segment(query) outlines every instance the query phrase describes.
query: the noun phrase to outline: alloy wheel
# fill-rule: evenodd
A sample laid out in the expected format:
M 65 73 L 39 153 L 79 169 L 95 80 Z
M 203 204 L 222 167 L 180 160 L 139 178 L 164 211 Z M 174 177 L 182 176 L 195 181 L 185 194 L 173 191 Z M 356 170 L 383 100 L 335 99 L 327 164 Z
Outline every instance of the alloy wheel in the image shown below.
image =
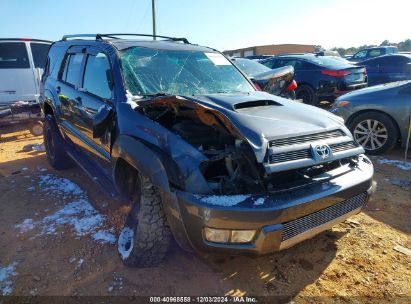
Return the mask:
M 353 133 L 355 139 L 359 144 L 363 146 L 364 149 L 372 151 L 380 148 L 387 142 L 388 138 L 388 132 L 386 127 L 380 121 L 372 119 L 368 119 L 362 121 L 355 126 Z

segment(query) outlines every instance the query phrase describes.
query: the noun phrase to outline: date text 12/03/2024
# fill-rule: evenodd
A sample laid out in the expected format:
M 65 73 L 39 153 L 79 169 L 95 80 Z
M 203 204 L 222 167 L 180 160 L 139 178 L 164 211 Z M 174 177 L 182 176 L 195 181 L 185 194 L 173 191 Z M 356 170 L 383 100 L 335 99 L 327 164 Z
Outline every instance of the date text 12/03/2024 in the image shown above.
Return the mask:
M 253 297 L 242 296 L 238 297 L 231 297 L 223 296 L 219 297 L 201 296 L 196 297 L 150 297 L 150 303 L 258 303 L 257 299 Z

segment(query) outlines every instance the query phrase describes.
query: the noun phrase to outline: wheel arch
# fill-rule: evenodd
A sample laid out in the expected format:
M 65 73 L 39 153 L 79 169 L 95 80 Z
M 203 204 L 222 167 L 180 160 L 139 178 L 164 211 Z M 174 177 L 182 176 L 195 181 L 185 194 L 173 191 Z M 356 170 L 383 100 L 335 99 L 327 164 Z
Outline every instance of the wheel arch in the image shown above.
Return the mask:
M 54 111 L 52 107 L 49 102 L 45 102 L 43 106 L 43 109 L 44 117 L 48 115 L 50 115 L 54 116 Z
M 180 246 L 187 251 L 191 251 L 191 247 L 187 235 L 184 224 L 182 221 L 181 213 L 176 194 L 171 190 L 166 169 L 161 160 L 154 151 L 153 151 L 143 143 L 137 139 L 128 135 L 120 135 L 117 139 L 113 146 L 112 153 L 113 170 L 112 175 L 113 181 L 117 191 L 124 197 L 129 196 L 131 193 L 127 191 L 121 183 L 125 179 L 121 175 L 127 170 L 134 169 L 133 175 L 139 172 L 149 179 L 153 185 L 159 189 L 163 205 L 167 220 L 175 239 Z M 133 185 L 133 177 L 128 181 Z
M 306 81 L 300 81 L 302 82 L 297 82 L 297 86 L 296 90 L 299 90 L 297 89 L 301 86 L 307 86 L 314 90 L 315 92 L 317 91 L 316 87 L 312 84 Z
M 112 176 L 116 190 L 123 194 L 125 189 L 121 184 L 122 180 L 122 171 L 128 166 L 133 168 L 151 180 L 154 186 L 155 186 L 166 192 L 170 192 L 170 188 L 167 174 L 163 164 L 153 151 L 141 142 L 130 136 L 124 135 L 120 135 L 115 142 L 113 146 L 111 156 L 112 156 L 113 168 Z

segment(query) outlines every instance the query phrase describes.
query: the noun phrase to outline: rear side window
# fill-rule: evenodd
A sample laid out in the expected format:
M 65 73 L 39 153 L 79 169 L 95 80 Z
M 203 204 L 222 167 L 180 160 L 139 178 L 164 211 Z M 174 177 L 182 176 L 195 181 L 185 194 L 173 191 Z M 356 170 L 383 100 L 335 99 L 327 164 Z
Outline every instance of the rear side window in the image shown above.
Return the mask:
M 279 60 L 279 64 L 278 65 L 279 67 L 288 66 L 292 66 L 296 69 L 300 67 L 301 66 L 301 62 L 295 59 L 282 59 L 284 60 Z
M 267 60 L 261 61 L 261 65 L 262 64 L 271 69 L 276 67 L 276 63 L 279 61 L 273 59 L 269 59 Z
M 382 55 L 383 55 L 382 50 L 380 49 L 375 49 L 368 51 L 368 57 L 376 57 Z
M 83 87 L 88 92 L 99 97 L 106 99 L 111 99 L 111 91 L 109 82 L 110 76 L 110 66 L 109 61 L 107 57 L 104 53 L 99 53 L 96 55 L 88 55 L 84 75 Z
M 295 71 L 311 70 L 316 69 L 316 65 L 315 67 L 313 64 L 306 62 L 302 60 L 294 59 L 284 59 L 279 61 L 278 67 L 289 66 L 293 66 Z
M 24 42 L 4 42 L 0 44 L 0 69 L 21 69 L 30 68 L 26 46 Z
M 61 79 L 62 80 L 68 83 L 73 85 L 77 85 L 79 82 L 81 67 L 84 56 L 84 54 L 82 53 L 77 53 L 75 54 L 69 54 L 67 58 L 66 57 L 65 65 Z
M 47 56 L 50 45 L 49 44 L 39 43 L 30 43 L 34 63 L 34 67 L 44 69 L 47 60 Z
M 367 51 L 365 50 L 363 50 L 359 52 L 354 55 L 353 58 L 358 59 L 362 59 L 366 57 Z

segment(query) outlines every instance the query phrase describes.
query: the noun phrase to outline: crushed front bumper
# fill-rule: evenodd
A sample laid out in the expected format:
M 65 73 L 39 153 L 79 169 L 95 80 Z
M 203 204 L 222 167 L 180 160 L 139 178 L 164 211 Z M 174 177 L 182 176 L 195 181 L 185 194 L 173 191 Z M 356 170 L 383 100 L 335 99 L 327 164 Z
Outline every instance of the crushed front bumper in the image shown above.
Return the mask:
M 164 195 L 166 215 L 175 238 L 183 248 L 205 252 L 209 251 L 234 254 L 248 253 L 253 254 L 264 254 L 284 249 L 313 236 L 341 222 L 350 216 L 359 212 L 369 199 L 375 188 L 375 184 L 372 179 L 373 175 L 373 165 L 367 157 L 361 156 L 355 166 L 345 166 L 327 173 L 327 179 L 314 181 L 308 185 L 269 195 L 246 195 L 244 200 L 233 206 L 222 206 L 218 196 L 201 196 L 179 191 Z M 204 227 L 220 229 L 257 230 L 254 237 L 250 243 L 216 243 L 207 241 L 204 236 Z

